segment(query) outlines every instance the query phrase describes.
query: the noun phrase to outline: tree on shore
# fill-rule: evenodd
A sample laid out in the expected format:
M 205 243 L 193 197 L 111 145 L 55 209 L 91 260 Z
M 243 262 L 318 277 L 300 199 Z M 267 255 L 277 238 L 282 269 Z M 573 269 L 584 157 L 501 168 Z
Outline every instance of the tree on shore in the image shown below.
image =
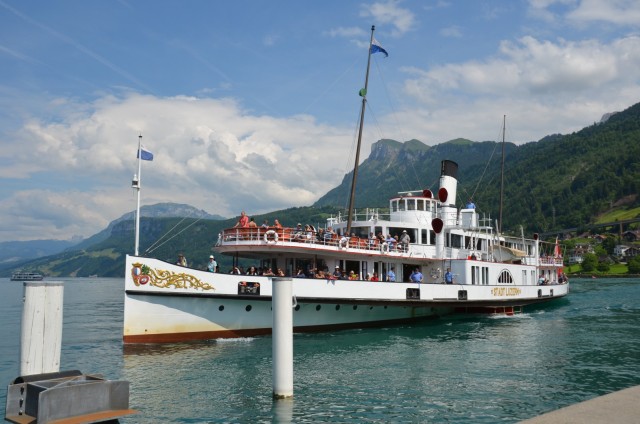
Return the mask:
M 640 256 L 635 256 L 628 261 L 628 272 L 632 274 L 640 274 Z

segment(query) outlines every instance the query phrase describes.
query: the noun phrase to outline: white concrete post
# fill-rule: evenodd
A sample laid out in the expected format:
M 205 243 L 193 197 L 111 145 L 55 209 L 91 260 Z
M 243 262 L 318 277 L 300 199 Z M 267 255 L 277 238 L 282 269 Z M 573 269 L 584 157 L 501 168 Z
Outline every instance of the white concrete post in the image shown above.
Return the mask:
M 277 399 L 293 398 L 293 327 L 292 282 L 291 278 L 273 278 L 272 293 L 273 326 L 272 341 L 273 371 L 273 397 Z
M 28 375 L 59 372 L 60 368 L 63 312 L 63 291 L 64 287 L 62 282 L 24 282 L 24 300 L 21 331 L 20 376 Z

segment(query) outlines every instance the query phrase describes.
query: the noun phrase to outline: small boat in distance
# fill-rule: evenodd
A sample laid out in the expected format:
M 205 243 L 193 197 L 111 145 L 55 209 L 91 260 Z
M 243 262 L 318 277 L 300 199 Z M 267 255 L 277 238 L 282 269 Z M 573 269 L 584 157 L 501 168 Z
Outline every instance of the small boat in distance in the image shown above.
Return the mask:
M 10 279 L 12 281 L 39 281 L 43 280 L 44 276 L 42 274 L 35 272 L 25 272 L 20 271 L 13 273 Z

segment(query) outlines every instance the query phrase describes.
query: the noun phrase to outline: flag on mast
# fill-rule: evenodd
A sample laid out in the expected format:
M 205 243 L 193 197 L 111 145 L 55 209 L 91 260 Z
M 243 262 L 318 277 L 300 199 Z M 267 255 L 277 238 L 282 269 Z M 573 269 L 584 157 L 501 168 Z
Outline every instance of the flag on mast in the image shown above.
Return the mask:
M 383 53 L 386 56 L 384 57 L 388 57 L 388 53 L 387 52 L 380 44 L 375 38 L 373 38 L 371 46 L 371 51 L 370 49 L 371 54 L 373 54 L 379 52 Z
M 142 160 L 152 161 L 153 159 L 153 153 L 148 150 L 142 145 L 141 144 L 138 154 L 137 158 L 141 159 Z

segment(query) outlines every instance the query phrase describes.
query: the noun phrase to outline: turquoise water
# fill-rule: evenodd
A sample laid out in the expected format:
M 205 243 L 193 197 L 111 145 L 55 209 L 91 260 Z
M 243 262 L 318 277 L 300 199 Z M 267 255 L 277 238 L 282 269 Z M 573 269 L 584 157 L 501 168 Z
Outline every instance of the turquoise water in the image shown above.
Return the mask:
M 140 413 L 121 420 L 126 423 L 228 423 L 232 422 L 439 423 L 511 423 L 603 394 L 640 384 L 640 279 L 573 280 L 569 297 L 512 317 L 466 316 L 447 317 L 417 325 L 294 336 L 294 400 L 272 401 L 271 337 L 261 337 L 188 344 L 141 346 L 124 351 L 121 341 L 123 280 L 113 279 L 70 279 L 65 281 L 64 325 L 61 369 L 78 369 L 85 373 L 100 373 L 110 380 L 123 379 L 131 381 L 130 405 Z M 0 316 L 4 324 L 0 329 L 0 405 L 5 405 L 6 387 L 19 373 L 19 340 L 23 284 L 0 279 Z

